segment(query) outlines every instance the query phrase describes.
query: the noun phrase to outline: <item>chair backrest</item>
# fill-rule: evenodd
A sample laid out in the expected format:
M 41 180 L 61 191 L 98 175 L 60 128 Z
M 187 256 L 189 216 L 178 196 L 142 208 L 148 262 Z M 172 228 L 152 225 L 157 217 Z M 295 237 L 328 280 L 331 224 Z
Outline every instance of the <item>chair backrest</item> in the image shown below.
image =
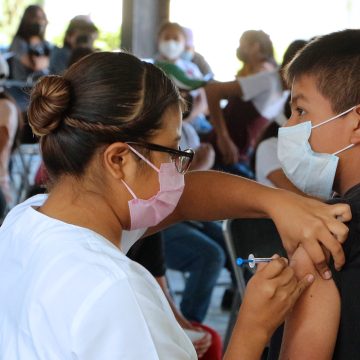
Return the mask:
M 226 220 L 223 225 L 223 229 L 226 243 L 234 270 L 238 288 L 242 299 L 244 294 L 246 285 L 244 275 L 244 269 L 240 267 L 236 264 L 236 258 L 240 257 L 247 258 L 250 253 L 255 255 L 255 257 L 269 257 L 276 253 L 282 256 L 287 256 L 275 225 L 271 219 L 234 219 L 230 220 Z

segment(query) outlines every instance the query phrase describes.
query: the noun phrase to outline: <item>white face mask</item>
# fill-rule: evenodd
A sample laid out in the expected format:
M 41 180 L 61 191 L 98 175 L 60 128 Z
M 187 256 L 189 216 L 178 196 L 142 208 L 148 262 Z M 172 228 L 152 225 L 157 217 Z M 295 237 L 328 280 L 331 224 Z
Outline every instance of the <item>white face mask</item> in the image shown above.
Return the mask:
M 312 127 L 311 121 L 307 121 L 294 126 L 280 128 L 278 135 L 278 157 L 284 172 L 291 182 L 299 189 L 305 193 L 323 199 L 329 199 L 332 193 L 333 184 L 339 159 L 336 155 L 354 146 L 354 143 L 332 154 L 317 153 L 312 150 L 308 141 L 310 137 L 312 129 L 319 127 L 348 113 L 356 107 L 354 106 L 346 111 Z
M 186 50 L 181 54 L 181 58 L 184 60 L 189 61 L 191 62 L 193 58 L 194 55 L 192 51 Z
M 185 45 L 181 42 L 179 42 L 174 40 L 170 40 L 168 41 L 164 41 L 160 42 L 159 47 L 160 54 L 170 60 L 175 60 L 179 58 L 183 52 L 185 48 Z

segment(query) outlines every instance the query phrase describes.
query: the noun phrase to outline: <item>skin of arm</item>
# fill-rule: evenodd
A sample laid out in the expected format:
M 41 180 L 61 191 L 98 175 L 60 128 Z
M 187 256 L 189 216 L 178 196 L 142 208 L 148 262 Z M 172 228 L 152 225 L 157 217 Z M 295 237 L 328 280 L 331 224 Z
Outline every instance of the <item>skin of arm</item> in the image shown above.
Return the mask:
M 341 244 L 346 240 L 349 228 L 335 217 L 342 216 L 342 221 L 346 222 L 351 220 L 351 214 L 350 207 L 345 204 L 328 205 L 315 200 L 306 198 L 284 190 L 271 188 L 261 185 L 253 181 L 229 174 L 213 171 L 193 171 L 185 175 L 185 188 L 177 207 L 174 212 L 158 225 L 148 230 L 145 235 L 151 234 L 179 221 L 194 220 L 210 221 L 219 219 L 268 217 L 272 218 L 280 234 L 284 246 L 290 257 L 301 243 L 310 256 L 317 269 L 324 278 L 329 279 L 331 276 L 322 247 L 323 246 L 329 250 L 333 256 L 336 269 L 340 269 L 346 260 Z
M 20 62 L 25 66 L 33 71 L 40 71 L 44 69 L 48 68 L 50 59 L 49 56 L 37 56 L 26 54 L 25 54 L 20 58 Z M 41 42 L 41 38 L 35 37 L 29 40 L 29 44 L 35 45 Z
M 227 99 L 234 96 L 242 96 L 242 91 L 240 85 L 237 81 L 232 81 L 230 82 L 211 82 L 206 85 L 205 89 L 210 117 L 210 121 L 213 125 L 215 129 L 217 137 L 217 144 L 223 156 L 223 161 L 228 164 L 232 164 L 238 161 L 238 151 L 236 146 L 231 139 L 227 129 L 222 110 L 220 106 L 220 101 L 223 99 Z
M 322 279 L 316 272 L 311 260 L 303 248 L 299 246 L 291 260 L 291 264 L 297 277 L 300 278 L 306 273 L 311 272 L 315 274 L 315 281 L 302 295 L 286 319 L 280 359 L 291 359 L 328 360 L 332 359 L 334 349 L 337 335 L 340 318 L 340 295 L 333 280 L 327 281 Z
M 8 142 L 9 136 L 8 130 L 5 126 L 1 126 L 0 129 L 0 155 L 3 152 Z
M 287 178 L 282 169 L 277 169 L 268 174 L 267 178 L 276 187 L 279 188 L 294 192 L 294 193 L 305 196 L 305 194 L 299 190 L 296 186 L 292 184 L 288 178 Z
M 20 58 L 21 63 L 26 67 L 32 70 L 33 71 L 40 71 L 47 68 L 49 65 L 49 57 L 45 56 L 29 56 L 27 53 Z
M 193 161 L 192 162 L 190 168 L 190 170 L 208 170 L 212 168 L 214 164 L 215 160 L 215 152 L 211 144 L 207 143 L 201 143 L 200 147 L 196 150 Z
M 198 90 L 198 94 L 194 99 L 193 105 L 190 114 L 182 121 L 190 122 L 195 119 L 198 115 L 207 113 L 207 102 L 205 93 L 204 89 L 200 88 Z

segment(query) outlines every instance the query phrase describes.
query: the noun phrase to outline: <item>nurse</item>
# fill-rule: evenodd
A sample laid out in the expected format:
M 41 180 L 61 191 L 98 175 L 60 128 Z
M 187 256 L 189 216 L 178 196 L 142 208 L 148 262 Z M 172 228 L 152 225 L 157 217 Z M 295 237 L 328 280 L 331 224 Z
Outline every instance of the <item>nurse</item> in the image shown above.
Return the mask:
M 62 76 L 43 77 L 32 91 L 29 109 L 29 121 L 34 133 L 41 137 L 41 147 L 44 161 L 50 176 L 50 194 L 36 196 L 17 206 L 7 216 L 0 230 L 0 359 L 196 359 L 196 353 L 190 341 L 178 325 L 160 288 L 148 272 L 123 254 L 137 238 L 159 230 L 172 223 L 189 219 L 204 220 L 250 216 L 254 217 L 267 216 L 273 217 L 289 254 L 301 245 L 307 250 L 323 276 L 330 277 L 321 245 L 329 249 L 338 268 L 345 262 L 340 244 L 346 239 L 346 226 L 334 218 L 340 215 L 345 222 L 352 216 L 346 204 L 330 206 L 280 190 L 271 189 L 235 176 L 213 172 L 197 172 L 185 174 L 193 157 L 192 150 L 180 150 L 182 100 L 172 82 L 156 67 L 125 53 L 95 53 L 77 62 Z M 260 269 L 250 282 L 225 359 L 257 359 L 273 331 L 283 319 L 303 290 L 311 283 L 313 276 L 308 275 L 298 283 L 285 259 L 275 258 L 271 263 Z

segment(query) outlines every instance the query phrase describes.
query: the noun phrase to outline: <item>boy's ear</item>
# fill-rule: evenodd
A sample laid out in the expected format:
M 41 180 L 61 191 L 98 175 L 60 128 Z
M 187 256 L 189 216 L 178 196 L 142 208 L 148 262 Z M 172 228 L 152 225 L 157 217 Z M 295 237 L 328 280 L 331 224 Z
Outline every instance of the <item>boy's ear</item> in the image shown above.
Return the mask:
M 103 154 L 103 161 L 105 169 L 109 171 L 112 176 L 116 179 L 122 179 L 124 175 L 123 169 L 126 164 L 128 160 L 129 149 L 127 144 L 121 142 L 117 142 L 108 146 L 105 150 Z
M 355 116 L 353 126 L 353 130 L 351 135 L 350 142 L 353 144 L 359 144 L 360 142 L 360 104 L 356 106 L 354 110 L 355 114 Z

